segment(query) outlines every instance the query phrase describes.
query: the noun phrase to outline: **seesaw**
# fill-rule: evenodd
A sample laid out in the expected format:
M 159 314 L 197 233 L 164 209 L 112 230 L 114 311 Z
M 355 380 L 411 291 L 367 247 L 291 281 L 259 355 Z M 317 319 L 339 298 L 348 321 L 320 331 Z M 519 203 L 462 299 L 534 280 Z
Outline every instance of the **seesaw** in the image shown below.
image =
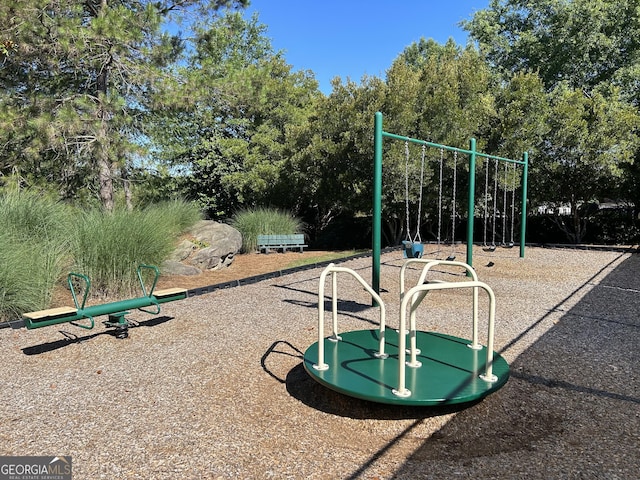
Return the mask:
M 154 315 L 160 314 L 161 309 L 160 304 L 187 298 L 187 290 L 180 288 L 172 288 L 160 290 L 154 290 L 160 274 L 158 267 L 151 265 L 139 265 L 137 271 L 142 293 L 140 297 L 100 304 L 87 306 L 86 303 L 91 285 L 89 278 L 85 274 L 69 273 L 67 280 L 75 307 L 67 306 L 38 311 L 23 313 L 22 318 L 24 325 L 27 329 L 34 329 L 64 323 L 70 323 L 81 328 L 92 329 L 95 324 L 94 317 L 108 315 L 108 320 L 103 323 L 108 327 L 115 328 L 115 334 L 117 338 L 127 338 L 130 323 L 125 316 L 135 309 Z M 142 274 L 143 270 L 150 270 L 156 275 L 148 292 Z M 77 279 L 84 283 L 82 300 L 79 302 L 74 284 Z M 88 320 L 88 322 L 78 323 L 83 320 Z M 154 307 L 150 311 L 148 307 Z
M 419 406 L 466 403 L 481 399 L 505 385 L 509 376 L 509 365 L 499 354 L 493 351 L 495 314 L 495 295 L 488 285 L 479 281 L 473 268 L 463 262 L 423 259 L 407 259 L 402 267 L 400 274 L 400 292 L 401 300 L 399 330 L 386 330 L 386 309 L 384 303 L 377 293 L 353 270 L 331 264 L 322 272 L 319 283 L 318 304 L 318 341 L 309 347 L 304 355 L 304 369 L 319 383 L 337 392 L 357 398 L 381 403 Z M 441 333 L 417 330 L 416 312 L 429 292 L 452 289 L 472 289 L 473 309 L 471 341 Z M 337 293 L 337 273 L 346 273 L 354 277 L 370 294 L 380 310 L 379 328 L 374 330 L 358 330 L 338 334 Z M 466 269 L 472 280 L 458 282 L 426 281 L 429 270 L 438 265 L 460 266 Z M 486 346 L 480 344 L 478 338 L 478 296 L 480 290 L 485 291 L 489 299 L 489 314 Z M 330 274 L 332 282 L 332 335 L 324 338 L 324 294 L 326 279 Z M 412 264 L 423 264 L 423 269 L 416 285 L 405 293 L 405 275 L 407 267 Z M 409 310 L 409 328 L 407 328 L 407 310 Z

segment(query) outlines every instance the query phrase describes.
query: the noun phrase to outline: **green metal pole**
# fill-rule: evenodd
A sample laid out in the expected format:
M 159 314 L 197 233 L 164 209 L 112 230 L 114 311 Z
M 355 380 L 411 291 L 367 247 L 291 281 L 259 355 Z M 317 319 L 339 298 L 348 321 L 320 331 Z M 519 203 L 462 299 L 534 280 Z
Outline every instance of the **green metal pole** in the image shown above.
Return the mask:
M 525 258 L 525 248 L 526 228 L 527 212 L 528 208 L 527 203 L 527 193 L 528 171 L 528 152 L 524 152 L 523 156 L 523 160 L 522 187 L 522 204 L 521 221 L 520 244 L 520 258 Z
M 381 253 L 381 240 L 382 180 L 382 146 L 383 118 L 381 112 L 376 112 L 374 123 L 374 161 L 373 184 L 373 201 L 372 224 L 372 288 L 378 295 L 380 292 L 380 275 Z
M 476 155 L 476 138 L 471 138 L 470 142 L 469 165 L 469 180 L 468 203 L 467 235 L 467 248 L 466 263 L 471 266 L 473 261 L 473 246 L 474 224 L 475 187 Z

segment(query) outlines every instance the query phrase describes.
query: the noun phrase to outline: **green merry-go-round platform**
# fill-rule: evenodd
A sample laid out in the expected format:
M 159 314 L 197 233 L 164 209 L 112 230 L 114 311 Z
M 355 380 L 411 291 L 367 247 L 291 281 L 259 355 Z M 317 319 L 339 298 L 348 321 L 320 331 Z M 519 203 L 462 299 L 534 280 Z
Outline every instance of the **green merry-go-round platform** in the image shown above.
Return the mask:
M 422 366 L 416 368 L 406 367 L 406 387 L 412 394 L 407 397 L 400 397 L 393 393 L 399 383 L 398 346 L 398 333 L 394 330 L 387 330 L 386 335 L 388 358 L 375 357 L 379 342 L 379 330 L 359 330 L 341 333 L 339 342 L 324 338 L 325 359 L 330 368 L 322 371 L 314 368 L 318 361 L 318 341 L 311 345 L 304 354 L 304 366 L 309 375 L 324 386 L 343 394 L 360 399 L 390 404 L 422 406 L 465 403 L 480 399 L 502 387 L 509 378 L 509 366 L 501 356 L 493 352 L 493 373 L 498 379 L 489 383 L 479 376 L 486 370 L 486 347 L 476 350 L 469 348 L 470 341 L 440 333 L 416 331 L 417 341 L 421 352 L 417 357 Z
M 505 385 L 509 377 L 509 365 L 493 348 L 495 305 L 495 297 L 490 287 L 479 281 L 471 266 L 460 262 L 442 260 L 410 259 L 403 264 L 400 275 L 400 287 L 401 303 L 399 329 L 386 329 L 385 306 L 381 298 L 355 271 L 331 264 L 321 274 L 318 293 L 318 341 L 309 346 L 304 355 L 304 368 L 312 378 L 321 384 L 340 393 L 360 399 L 387 404 L 421 406 L 445 405 L 469 403 L 483 398 Z M 417 311 L 428 293 L 432 291 L 461 288 L 473 290 L 473 320 L 470 340 L 436 332 L 417 330 Z M 338 333 L 337 273 L 348 273 L 362 284 L 381 311 L 379 328 L 370 330 L 357 330 Z M 435 266 L 465 267 L 470 279 L 464 281 L 446 282 L 427 278 Z M 489 296 L 489 313 L 486 345 L 480 345 L 478 331 L 478 295 L 481 290 Z M 325 283 L 328 276 L 332 281 L 332 335 L 324 336 Z M 417 265 L 423 269 L 414 287 L 405 289 L 406 268 Z

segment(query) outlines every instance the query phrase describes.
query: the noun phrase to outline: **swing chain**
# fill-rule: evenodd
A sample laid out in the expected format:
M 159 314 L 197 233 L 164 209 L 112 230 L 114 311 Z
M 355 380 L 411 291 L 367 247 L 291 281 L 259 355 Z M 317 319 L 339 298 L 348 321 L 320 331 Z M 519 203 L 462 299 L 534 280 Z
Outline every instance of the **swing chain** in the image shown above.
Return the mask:
M 501 212 L 502 220 L 502 246 L 506 246 L 507 222 L 506 214 L 507 208 L 507 194 L 508 172 L 508 164 L 504 162 L 504 174 L 503 197 L 503 211 Z
M 490 161 L 487 159 L 485 163 L 485 188 L 484 192 L 483 227 L 483 247 L 487 247 L 487 222 L 488 218 L 489 198 L 488 193 L 489 175 L 489 171 Z
M 421 219 L 421 214 L 423 193 L 424 173 L 425 158 L 426 152 L 426 145 L 423 144 L 422 147 L 421 164 L 420 183 L 419 200 L 418 205 L 417 218 L 416 235 L 413 240 L 413 243 L 421 243 L 420 229 Z
M 457 175 L 457 150 L 454 150 L 453 175 L 452 205 L 452 215 L 451 213 L 452 221 L 452 238 L 451 240 L 452 248 L 455 244 L 455 235 L 456 213 L 456 197 Z
M 514 231 L 515 209 L 515 201 L 516 179 L 515 181 L 516 175 L 516 165 L 514 162 L 512 165 L 511 192 L 512 197 L 511 200 L 511 223 L 510 242 L 510 246 L 514 246 Z
M 420 181 L 419 196 L 417 214 L 417 219 L 416 234 L 412 239 L 411 235 L 410 228 L 409 187 L 409 165 L 410 155 L 408 142 L 405 142 L 405 191 L 406 223 L 407 240 L 413 243 L 421 243 L 420 228 L 423 191 L 424 175 L 424 169 L 426 153 L 426 147 L 423 143 L 422 147 L 421 162 Z
M 493 212 L 492 225 L 493 229 L 492 236 L 492 243 L 491 247 L 495 249 L 496 245 L 495 241 L 496 239 L 496 227 L 497 205 L 498 183 L 498 162 L 497 158 L 494 162 L 495 167 L 494 178 L 494 189 L 493 208 Z
M 410 228 L 409 215 L 410 217 L 409 204 L 409 160 L 410 156 L 409 151 L 409 146 L 407 141 L 405 141 L 405 195 L 406 217 L 406 230 L 407 240 L 411 241 Z
M 441 242 L 442 216 L 442 199 L 443 177 L 443 167 L 444 153 L 444 149 L 440 148 L 439 171 L 439 177 L 438 200 L 438 219 L 437 240 L 438 250 Z

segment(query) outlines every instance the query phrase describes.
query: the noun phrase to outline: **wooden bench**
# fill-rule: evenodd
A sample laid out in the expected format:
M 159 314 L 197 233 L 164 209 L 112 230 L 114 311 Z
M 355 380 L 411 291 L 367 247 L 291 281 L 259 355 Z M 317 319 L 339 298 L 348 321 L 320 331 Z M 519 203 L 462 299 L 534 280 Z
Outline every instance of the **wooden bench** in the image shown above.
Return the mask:
M 294 248 L 299 249 L 300 252 L 303 252 L 303 248 L 309 246 L 304 243 L 304 234 L 287 234 L 285 235 L 258 235 L 257 242 L 259 251 L 262 253 L 267 253 L 272 249 L 286 251 L 290 248 Z

